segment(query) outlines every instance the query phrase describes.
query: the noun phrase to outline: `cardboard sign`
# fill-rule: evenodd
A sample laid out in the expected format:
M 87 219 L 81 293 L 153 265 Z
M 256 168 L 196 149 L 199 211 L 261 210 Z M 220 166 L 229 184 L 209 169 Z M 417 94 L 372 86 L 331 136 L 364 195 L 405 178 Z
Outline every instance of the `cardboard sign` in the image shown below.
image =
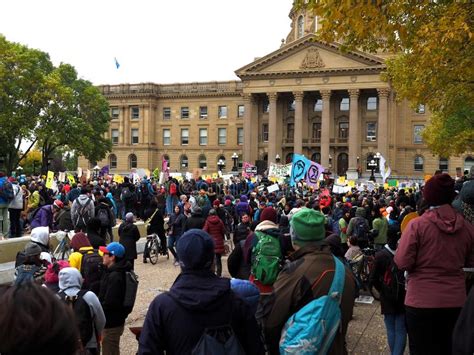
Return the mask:
M 270 194 L 271 193 L 278 191 L 279 191 L 279 186 L 278 184 L 274 184 L 269 186 L 268 185 L 267 190 Z
M 47 172 L 47 177 L 46 184 L 45 186 L 49 189 L 51 189 L 53 185 L 54 177 L 54 172 L 50 171 Z

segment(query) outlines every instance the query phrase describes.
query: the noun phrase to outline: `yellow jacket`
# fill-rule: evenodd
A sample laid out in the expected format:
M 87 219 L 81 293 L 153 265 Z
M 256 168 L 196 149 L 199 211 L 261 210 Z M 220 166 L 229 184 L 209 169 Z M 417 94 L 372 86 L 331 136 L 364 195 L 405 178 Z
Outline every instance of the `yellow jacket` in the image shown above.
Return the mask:
M 40 200 L 40 196 L 38 190 L 36 190 L 29 196 L 28 203 L 28 208 L 30 209 L 34 209 L 38 207 L 39 205 Z
M 93 252 L 93 247 L 81 247 L 78 252 L 73 252 L 69 257 L 69 261 L 70 267 L 73 267 L 80 271 L 81 270 L 82 260 L 83 254 L 87 253 L 89 254 Z

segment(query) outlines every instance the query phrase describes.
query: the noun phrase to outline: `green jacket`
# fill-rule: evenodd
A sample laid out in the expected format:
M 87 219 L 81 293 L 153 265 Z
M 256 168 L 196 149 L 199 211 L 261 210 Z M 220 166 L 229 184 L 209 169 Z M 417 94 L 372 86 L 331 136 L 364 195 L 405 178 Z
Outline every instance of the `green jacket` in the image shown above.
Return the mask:
M 386 218 L 382 217 L 383 218 L 377 218 L 373 220 L 373 229 L 378 231 L 378 234 L 374 241 L 375 244 L 386 244 L 387 240 L 388 224 L 388 222 Z

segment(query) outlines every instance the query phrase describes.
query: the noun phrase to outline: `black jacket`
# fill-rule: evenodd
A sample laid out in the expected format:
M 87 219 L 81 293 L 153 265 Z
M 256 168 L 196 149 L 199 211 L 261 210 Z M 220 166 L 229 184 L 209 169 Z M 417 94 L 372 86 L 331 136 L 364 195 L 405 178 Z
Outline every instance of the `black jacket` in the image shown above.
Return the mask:
M 125 248 L 125 254 L 124 258 L 128 260 L 132 260 L 137 258 L 136 242 L 140 239 L 140 233 L 136 225 L 132 224 L 134 223 L 123 222 L 119 227 L 118 233 L 120 238 L 119 241 Z
M 152 215 L 153 216 L 147 228 L 147 233 L 150 234 L 156 233 L 159 237 L 165 237 L 164 223 L 164 219 L 162 214 L 160 210 L 156 207 L 157 208 L 150 208 L 145 211 L 145 215 L 144 216 L 145 220 L 149 219 Z
M 57 219 L 56 217 L 56 223 L 59 230 L 64 231 L 70 231 L 74 230 L 74 226 L 72 220 L 70 207 L 66 206 L 59 212 Z
M 227 260 L 228 270 L 230 275 L 234 278 L 248 280 L 251 272 L 251 263 L 244 258 L 243 245 L 245 243 L 245 239 L 236 243 L 234 248 L 229 256 Z
M 243 223 L 241 222 L 236 226 L 233 237 L 234 244 L 236 244 L 241 240 L 245 240 L 250 232 L 251 223 Z
M 203 217 L 201 213 L 193 213 L 190 217 L 185 220 L 183 231 L 185 232 L 191 229 L 203 229 L 204 225 L 205 225 L 206 219 Z
M 126 260 L 122 259 L 113 265 L 104 270 L 100 286 L 99 299 L 103 308 L 106 319 L 106 323 L 105 328 L 112 328 L 124 325 L 126 319 L 131 310 L 131 309 L 123 306 L 123 304 L 125 293 L 125 272 L 131 270 L 131 264 Z
M 216 277 L 211 271 L 190 271 L 181 273 L 175 281 L 169 292 L 158 295 L 151 303 L 146 316 L 139 343 L 139 354 L 162 354 L 166 351 L 166 355 L 181 354 L 190 354 L 202 335 L 205 328 L 225 325 L 230 323 L 246 354 L 265 354 L 256 321 L 248 305 L 240 298 L 236 297 L 230 288 L 230 279 Z
M 458 318 L 453 334 L 453 345 L 452 352 L 453 354 L 468 355 L 472 355 L 474 352 L 474 287 L 472 287 L 469 293 L 468 297 L 462 310 Z

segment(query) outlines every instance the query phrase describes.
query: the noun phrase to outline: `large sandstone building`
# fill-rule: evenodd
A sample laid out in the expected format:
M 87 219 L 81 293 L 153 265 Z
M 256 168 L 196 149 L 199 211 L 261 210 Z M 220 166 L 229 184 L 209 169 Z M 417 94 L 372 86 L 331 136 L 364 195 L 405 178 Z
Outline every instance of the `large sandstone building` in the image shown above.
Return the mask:
M 220 163 L 222 170 L 229 170 L 245 161 L 264 167 L 271 162 L 290 162 L 293 153 L 303 154 L 339 175 L 357 176 L 357 170 L 364 178 L 370 175 L 370 163 L 377 151 L 385 157 L 392 170 L 392 176 L 403 178 L 422 178 L 438 169 L 454 174 L 457 166 L 466 169 L 474 164 L 474 158 L 470 155 L 453 158 L 434 156 L 424 143 L 421 133 L 430 117 L 429 109 L 421 105 L 415 110 L 405 101 L 398 101 L 389 83 L 382 81 L 380 75 L 386 68 L 383 55 L 374 55 L 356 51 L 342 53 L 337 43 L 328 44 L 315 40 L 314 33 L 318 31 L 318 19 L 302 10 L 293 10 L 289 14 L 292 21 L 291 31 L 279 49 L 237 70 L 238 81 L 189 83 L 164 85 L 149 83 L 113 85 L 104 85 L 99 88 L 110 103 L 111 122 L 108 137 L 113 141 L 113 150 L 99 166 L 109 165 L 112 173 L 127 173 L 133 168 L 154 169 L 161 166 L 162 158 L 168 160 L 171 171 L 186 172 L 198 167 L 210 173 L 218 170 Z M 79 167 L 92 167 L 97 163 L 80 158 Z

